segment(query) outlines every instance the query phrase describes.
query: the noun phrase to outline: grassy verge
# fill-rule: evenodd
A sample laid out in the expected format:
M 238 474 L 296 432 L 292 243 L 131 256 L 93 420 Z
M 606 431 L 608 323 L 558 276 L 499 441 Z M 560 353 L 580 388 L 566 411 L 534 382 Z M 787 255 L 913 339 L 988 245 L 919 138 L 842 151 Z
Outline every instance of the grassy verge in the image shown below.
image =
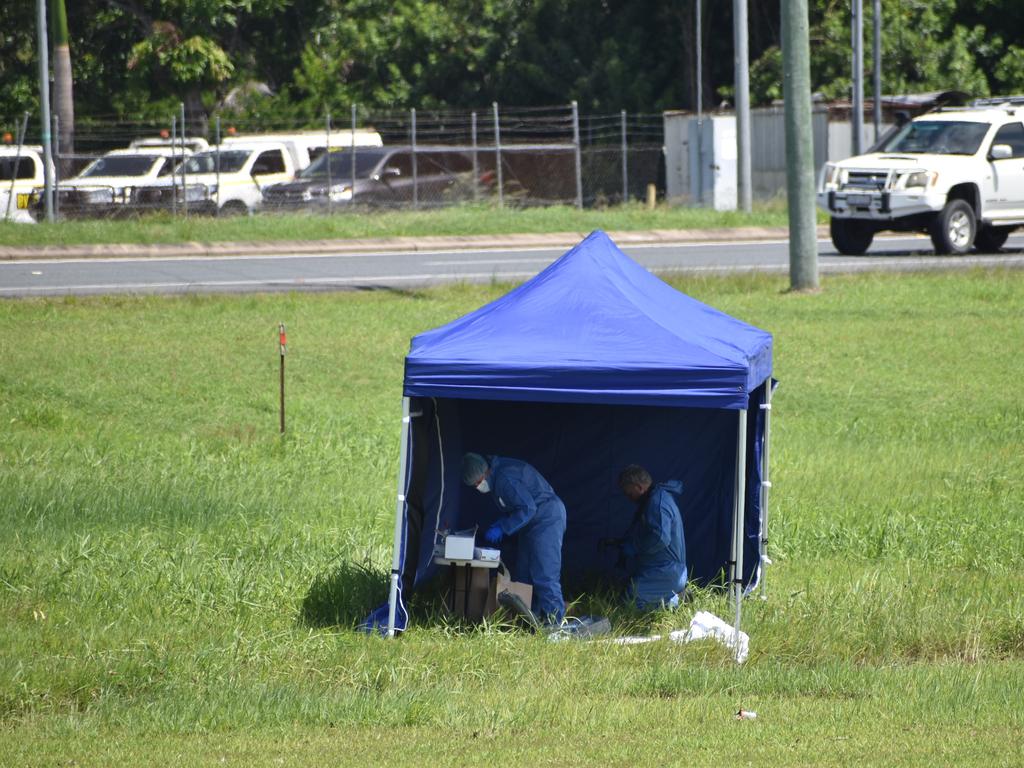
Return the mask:
M 752 658 L 738 669 L 719 646 L 551 644 L 499 624 L 477 629 L 448 625 L 424 599 L 412 629 L 396 643 L 360 636 L 349 629 L 382 594 L 390 539 L 402 361 L 410 336 L 493 299 L 508 286 L 454 286 L 425 292 L 217 297 L 36 300 L 0 303 L 0 420 L 0 765 L 305 765 L 315 762 L 463 765 L 498 759 L 510 764 L 653 765 L 758 760 L 780 765 L 1016 765 L 1024 760 L 1019 692 L 1024 684 L 1024 535 L 1022 527 L 1024 412 L 1019 395 L 1024 277 L 1017 272 L 892 276 L 867 275 L 835 279 L 818 295 L 786 294 L 783 280 L 760 276 L 685 279 L 679 288 L 776 334 L 778 390 L 773 428 L 773 565 L 767 602 L 751 600 L 744 611 Z M 638 616 L 596 596 L 583 596 L 578 608 L 609 614 L 618 632 L 663 631 L 685 625 L 690 613 Z M 276 435 L 276 322 L 289 324 L 289 433 Z M 696 607 L 724 614 L 719 596 L 702 593 Z M 737 722 L 731 716 L 741 706 L 758 712 L 758 720 Z
M 470 206 L 424 211 L 343 213 L 332 216 L 316 215 L 260 215 L 240 218 L 178 217 L 155 215 L 137 219 L 113 221 L 67 221 L 45 226 L 30 226 L 0 222 L 0 246 L 23 246 L 122 243 L 149 243 L 339 239 L 408 236 L 505 234 L 510 233 L 588 232 L 595 229 L 618 230 L 721 228 L 744 226 L 787 226 L 786 210 L 781 204 L 760 204 L 753 213 L 662 206 L 649 210 L 639 204 L 579 211 L 571 207 L 560 206 L 522 209 Z

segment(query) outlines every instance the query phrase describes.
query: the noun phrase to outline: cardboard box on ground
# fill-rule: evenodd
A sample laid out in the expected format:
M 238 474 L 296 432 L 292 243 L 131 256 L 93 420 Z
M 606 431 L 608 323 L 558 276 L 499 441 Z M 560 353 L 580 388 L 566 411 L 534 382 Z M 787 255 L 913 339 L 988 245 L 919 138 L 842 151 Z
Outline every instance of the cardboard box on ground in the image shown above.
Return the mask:
M 513 581 L 503 563 L 498 568 L 469 568 L 461 566 L 451 566 L 454 570 L 454 581 L 448 604 L 448 608 L 454 616 L 472 621 L 479 621 L 493 614 L 497 608 L 497 596 L 506 590 L 519 597 L 526 606 L 530 606 L 532 599 L 532 585 Z M 467 597 L 467 574 L 469 592 Z

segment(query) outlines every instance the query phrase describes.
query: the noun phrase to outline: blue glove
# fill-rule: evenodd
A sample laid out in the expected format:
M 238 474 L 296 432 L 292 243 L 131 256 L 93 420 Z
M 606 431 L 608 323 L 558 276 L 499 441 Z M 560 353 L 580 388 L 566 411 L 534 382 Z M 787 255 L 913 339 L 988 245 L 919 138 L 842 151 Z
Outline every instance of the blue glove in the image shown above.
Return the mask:
M 498 544 L 501 540 L 503 536 L 503 532 L 501 527 L 498 523 L 494 523 L 484 532 L 484 539 L 486 543 L 494 545 Z

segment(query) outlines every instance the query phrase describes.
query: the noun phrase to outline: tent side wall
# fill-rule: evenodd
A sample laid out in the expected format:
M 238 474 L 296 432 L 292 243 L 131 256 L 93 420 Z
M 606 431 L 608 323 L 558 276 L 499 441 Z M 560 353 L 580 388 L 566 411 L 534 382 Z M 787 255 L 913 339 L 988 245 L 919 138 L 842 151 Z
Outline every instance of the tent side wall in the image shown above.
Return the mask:
M 563 581 L 569 589 L 625 576 L 618 567 L 618 549 L 606 541 L 622 536 L 633 519 L 634 507 L 618 490 L 617 474 L 627 463 L 642 463 L 658 480 L 681 479 L 685 485 L 681 501 L 691 578 L 704 584 L 718 578 L 727 561 L 730 543 L 736 450 L 735 410 L 707 409 L 413 398 L 414 409 L 424 414 L 414 422 L 413 462 L 409 492 L 410 546 L 402 580 L 408 585 L 425 581 L 433 574 L 432 556 L 435 530 L 487 526 L 498 514 L 491 501 L 460 484 L 461 456 L 465 450 L 516 457 L 530 462 L 548 479 L 567 505 L 568 521 L 563 551 Z M 758 502 L 747 497 L 744 581 L 748 583 L 758 567 Z M 748 489 L 759 484 L 759 463 L 748 460 Z M 514 539 L 504 542 L 503 560 L 514 564 Z M 750 439 L 757 440 L 757 408 L 751 410 Z M 748 540 L 753 525 L 754 543 Z

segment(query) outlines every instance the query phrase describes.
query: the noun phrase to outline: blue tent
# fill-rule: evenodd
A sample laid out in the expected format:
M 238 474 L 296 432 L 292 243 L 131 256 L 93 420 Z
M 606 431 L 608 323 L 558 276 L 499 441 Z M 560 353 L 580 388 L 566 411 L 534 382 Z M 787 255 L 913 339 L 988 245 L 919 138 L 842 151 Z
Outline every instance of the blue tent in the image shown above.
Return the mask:
M 634 511 L 617 487 L 618 472 L 629 463 L 642 464 L 657 480 L 683 480 L 682 510 L 691 580 L 705 583 L 722 577 L 733 587 L 738 612 L 740 591 L 757 583 L 764 548 L 767 475 L 766 424 L 771 394 L 772 336 L 678 292 L 621 252 L 605 233 L 597 230 L 539 274 L 502 297 L 446 325 L 414 337 L 405 364 L 403 430 L 389 617 L 393 617 L 402 589 L 411 589 L 434 575 L 433 550 L 437 531 L 487 526 L 497 514 L 488 500 L 460 484 L 460 459 L 464 451 L 510 456 L 530 462 L 546 477 L 567 506 L 567 527 L 563 548 L 563 584 L 586 586 L 614 571 L 617 553 L 603 543 L 624 534 Z

